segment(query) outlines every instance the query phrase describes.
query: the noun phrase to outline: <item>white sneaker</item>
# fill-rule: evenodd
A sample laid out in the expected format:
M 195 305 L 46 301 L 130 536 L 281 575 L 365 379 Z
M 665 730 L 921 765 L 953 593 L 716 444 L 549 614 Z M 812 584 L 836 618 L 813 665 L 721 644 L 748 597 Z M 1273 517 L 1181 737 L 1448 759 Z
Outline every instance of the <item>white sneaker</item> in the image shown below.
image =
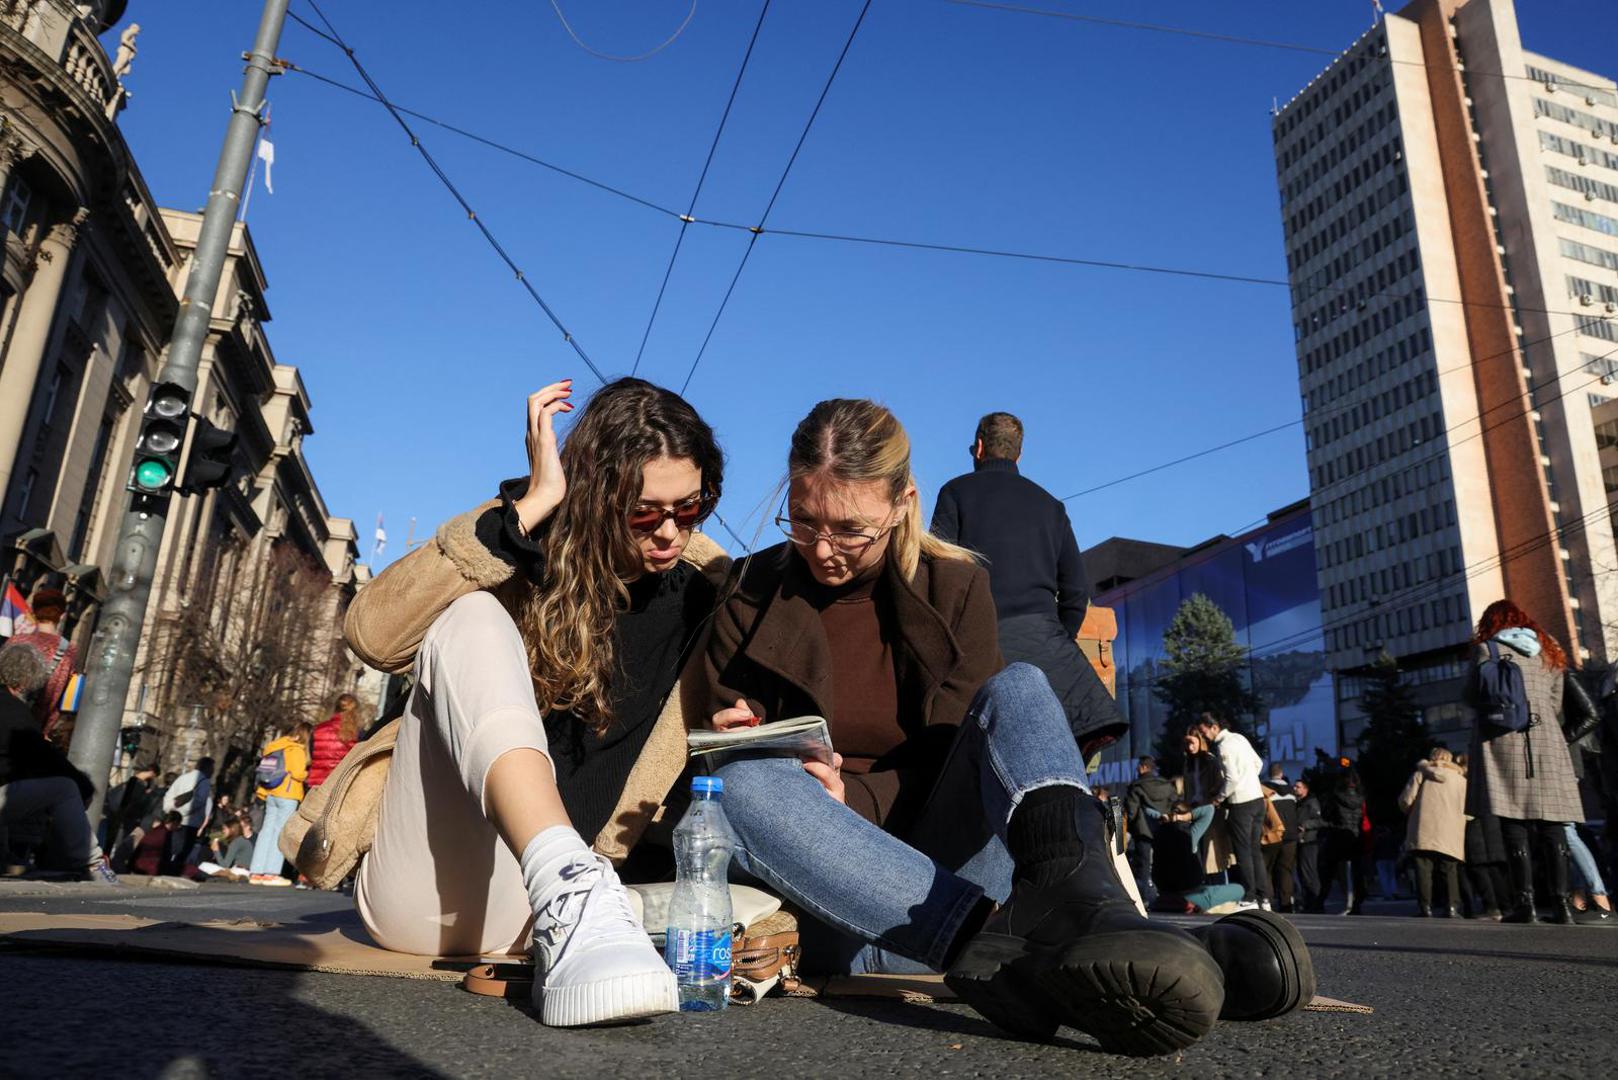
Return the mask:
M 1259 909 L 1268 912 L 1273 910 L 1271 902 L 1265 898 L 1260 898 L 1258 902 Z
M 1233 906 L 1233 911 L 1241 911 L 1256 910 L 1260 908 L 1260 902 L 1252 900 L 1243 900 L 1235 902 Z
M 627 892 L 607 859 L 592 853 L 583 853 L 563 866 L 538 909 L 533 929 L 533 951 L 535 966 L 534 1001 L 545 1025 L 566 1027 L 618 1022 L 678 1011 L 679 1003 L 675 978 L 632 911 Z

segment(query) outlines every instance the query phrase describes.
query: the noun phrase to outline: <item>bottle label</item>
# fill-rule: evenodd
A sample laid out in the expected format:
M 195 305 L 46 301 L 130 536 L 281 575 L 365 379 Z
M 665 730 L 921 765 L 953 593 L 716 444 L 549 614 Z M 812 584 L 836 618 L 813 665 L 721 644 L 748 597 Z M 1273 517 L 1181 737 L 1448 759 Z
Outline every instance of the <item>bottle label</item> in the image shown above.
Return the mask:
M 722 981 L 730 977 L 732 961 L 732 938 L 729 932 L 722 930 L 681 930 L 669 928 L 666 939 L 665 960 L 676 975 L 678 983 L 685 985 Z

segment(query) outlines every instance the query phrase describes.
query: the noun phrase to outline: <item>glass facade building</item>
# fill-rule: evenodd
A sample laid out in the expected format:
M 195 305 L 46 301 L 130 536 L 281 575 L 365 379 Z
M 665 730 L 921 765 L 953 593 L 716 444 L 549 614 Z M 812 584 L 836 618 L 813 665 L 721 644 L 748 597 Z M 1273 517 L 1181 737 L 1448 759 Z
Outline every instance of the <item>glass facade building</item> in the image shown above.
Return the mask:
M 1220 538 L 1146 574 L 1096 595 L 1095 605 L 1114 609 L 1119 632 L 1113 649 L 1118 675 L 1118 700 L 1131 724 L 1130 735 L 1105 751 L 1095 782 L 1114 786 L 1134 778 L 1134 758 L 1155 751 L 1155 741 L 1167 718 L 1167 708 L 1152 690 L 1163 669 L 1164 634 L 1183 601 L 1198 592 L 1213 600 L 1232 621 L 1238 641 L 1249 650 L 1244 678 L 1265 704 L 1256 721 L 1259 751 L 1269 763 L 1281 762 L 1291 777 L 1313 762 L 1315 746 L 1335 754 L 1338 744 L 1333 676 L 1326 664 L 1313 532 L 1307 503 L 1280 513 L 1262 527 L 1236 538 Z

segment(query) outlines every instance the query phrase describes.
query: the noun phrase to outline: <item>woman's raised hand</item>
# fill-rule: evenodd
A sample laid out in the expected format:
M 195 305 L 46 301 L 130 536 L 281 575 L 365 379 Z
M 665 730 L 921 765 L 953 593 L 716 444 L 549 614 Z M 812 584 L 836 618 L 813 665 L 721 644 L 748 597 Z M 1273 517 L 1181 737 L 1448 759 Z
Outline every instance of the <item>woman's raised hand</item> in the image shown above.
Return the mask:
M 528 397 L 525 418 L 525 440 L 530 472 L 527 492 L 514 503 L 523 531 L 529 534 L 552 514 L 565 496 L 566 482 L 561 466 L 553 419 L 558 412 L 571 412 L 574 407 L 569 401 L 572 391 L 572 379 L 567 379 L 546 386 Z
M 712 726 L 714 730 L 723 731 L 736 728 L 757 726 L 761 718 L 755 715 L 744 699 L 738 698 L 735 706 L 718 712 L 712 717 Z

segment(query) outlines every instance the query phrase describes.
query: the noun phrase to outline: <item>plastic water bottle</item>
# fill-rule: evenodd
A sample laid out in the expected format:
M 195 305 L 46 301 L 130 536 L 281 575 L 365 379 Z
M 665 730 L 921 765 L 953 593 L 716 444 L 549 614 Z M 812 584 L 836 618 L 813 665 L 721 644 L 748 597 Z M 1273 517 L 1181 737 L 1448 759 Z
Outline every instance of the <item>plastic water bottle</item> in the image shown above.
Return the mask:
M 682 1012 L 709 1012 L 727 1008 L 730 988 L 732 949 L 732 908 L 728 880 L 728 867 L 735 842 L 721 803 L 723 780 L 715 777 L 693 777 L 691 805 L 673 834 L 677 876 L 670 907 L 664 958 L 676 976 Z

